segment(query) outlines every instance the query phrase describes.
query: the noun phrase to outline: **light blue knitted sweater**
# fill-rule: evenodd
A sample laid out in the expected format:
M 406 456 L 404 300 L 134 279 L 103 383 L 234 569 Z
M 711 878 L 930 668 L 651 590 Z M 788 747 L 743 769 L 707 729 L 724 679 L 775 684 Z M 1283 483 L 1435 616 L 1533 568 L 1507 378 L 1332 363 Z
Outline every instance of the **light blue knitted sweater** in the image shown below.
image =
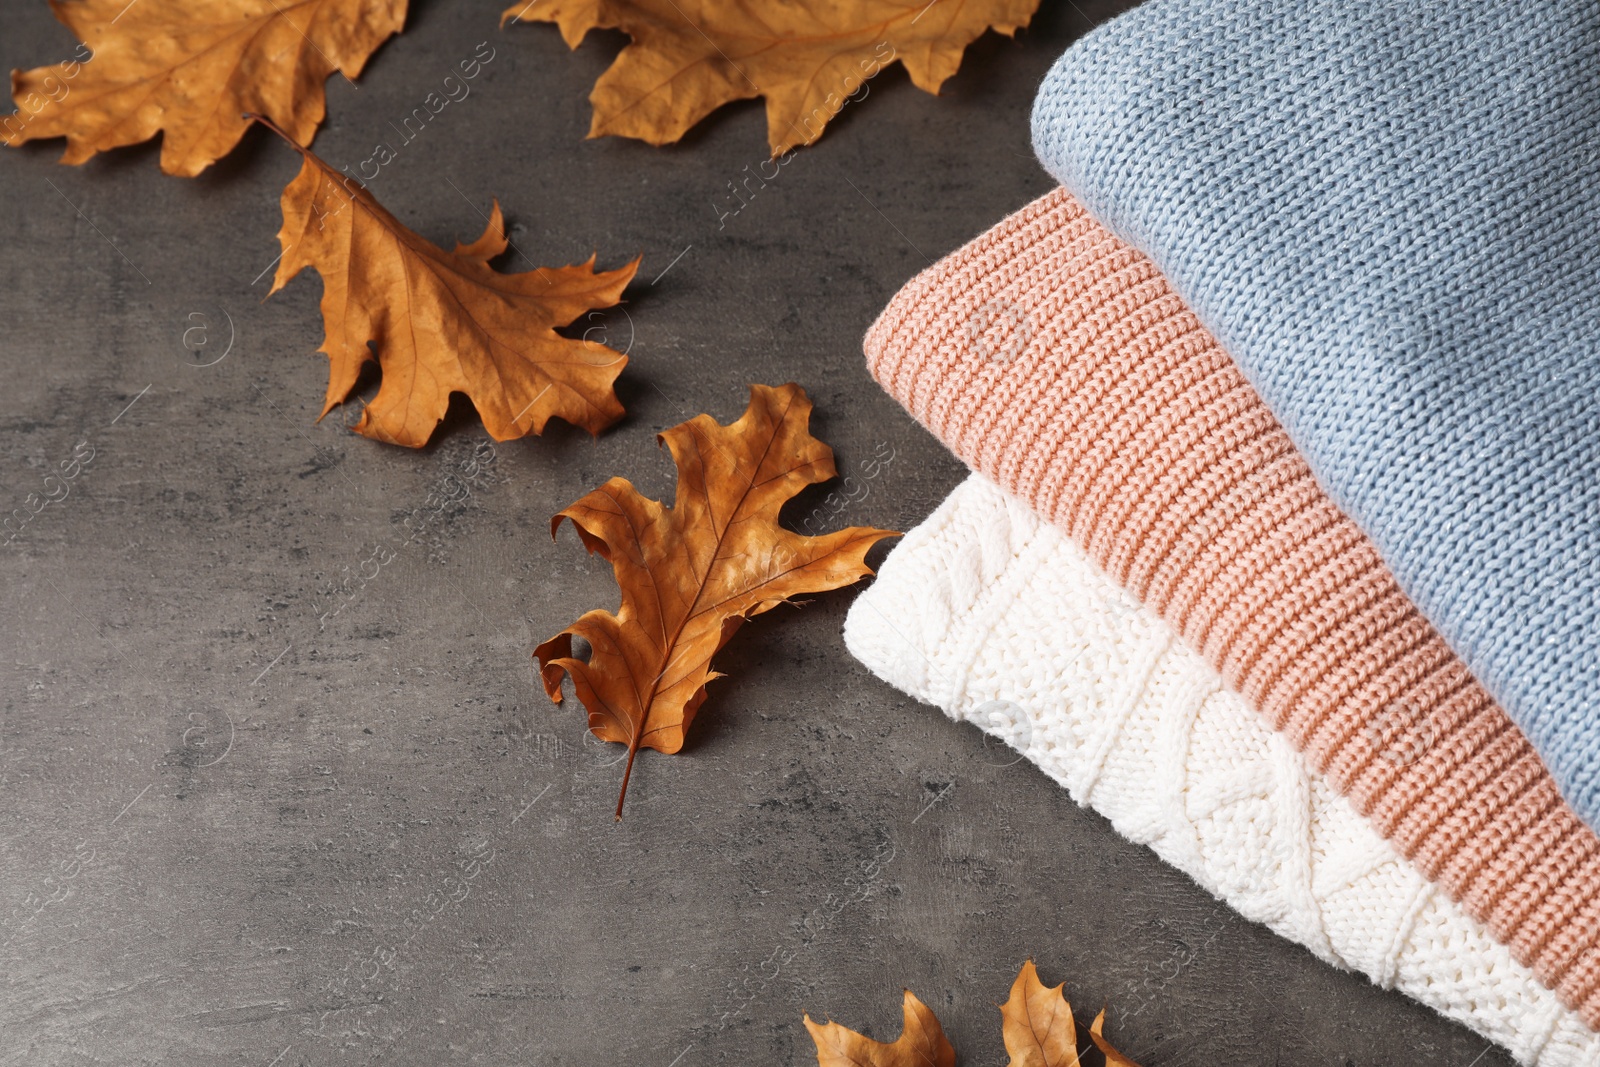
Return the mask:
M 1403 587 L 1530 739 L 1581 818 L 1600 829 L 1600 177 L 1600 0 L 1419 0 L 1352 5 L 1344 0 L 1155 0 L 1093 31 L 1054 66 L 1034 106 L 1034 145 L 1045 165 L 1108 228 L 1147 254 L 1237 361 L 1302 450 L 1321 484 L 1374 541 Z

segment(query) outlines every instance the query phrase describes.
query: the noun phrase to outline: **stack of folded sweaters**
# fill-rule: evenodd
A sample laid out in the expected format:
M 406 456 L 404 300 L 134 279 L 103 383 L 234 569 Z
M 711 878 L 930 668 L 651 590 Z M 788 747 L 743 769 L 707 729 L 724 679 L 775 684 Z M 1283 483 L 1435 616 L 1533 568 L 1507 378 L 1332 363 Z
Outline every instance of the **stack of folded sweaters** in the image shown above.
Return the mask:
M 1600 5 L 1551 0 L 1348 5 L 1335 0 L 1154 0 L 1090 33 L 1055 65 L 1034 105 L 1034 145 L 1058 188 L 909 282 L 865 339 L 872 375 L 975 472 L 887 560 L 845 624 L 848 647 L 880 677 L 1010 742 L 1084 802 L 1252 919 L 1472 1027 L 1531 1065 L 1600 1064 L 1600 371 Z

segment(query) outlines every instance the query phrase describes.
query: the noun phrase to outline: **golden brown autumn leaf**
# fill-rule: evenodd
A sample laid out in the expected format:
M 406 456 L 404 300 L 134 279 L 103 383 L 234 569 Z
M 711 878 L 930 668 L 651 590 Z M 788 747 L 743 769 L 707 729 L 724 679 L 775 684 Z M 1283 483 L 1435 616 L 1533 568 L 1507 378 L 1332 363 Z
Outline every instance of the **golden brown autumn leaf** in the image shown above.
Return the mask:
M 902 61 L 915 85 L 933 94 L 957 70 L 966 47 L 989 28 L 1009 36 L 1029 23 L 1039 0 L 800 0 L 790 3 L 735 3 L 724 0 L 518 0 L 502 14 L 502 20 L 555 22 L 569 46 L 575 49 L 591 28 L 620 29 L 633 39 L 596 83 L 590 97 L 594 110 L 590 137 L 615 134 L 659 144 L 674 142 L 710 112 L 729 102 L 761 96 L 766 100 L 769 142 L 774 156 L 817 139 L 829 119 L 881 69 Z
M 1010 1058 L 1008 1067 L 1080 1067 L 1076 1028 L 1072 1010 L 1063 993 L 1063 986 L 1044 987 L 1030 959 L 1024 964 L 1013 985 L 1007 1002 L 1001 1006 L 1003 1039 Z M 1139 1067 L 1116 1049 L 1101 1036 L 1106 1010 L 1101 1010 L 1091 1027 L 1090 1038 L 1104 1055 L 1107 1067 Z
M 243 112 L 262 113 L 288 131 L 297 142 L 308 144 L 325 114 L 324 81 L 336 71 L 354 79 L 380 44 L 403 27 L 407 0 L 52 0 L 52 10 L 92 52 L 92 59 L 12 73 L 12 91 L 18 112 L 0 122 L 7 145 L 43 138 L 67 137 L 63 163 L 80 164 L 98 152 L 141 142 L 163 132 L 161 167 L 168 174 L 192 177 L 233 149 L 249 126 Z
M 771 609 L 793 595 L 845 586 L 872 572 L 863 561 L 869 548 L 892 531 L 855 527 L 820 536 L 804 536 L 778 526 L 780 508 L 802 489 L 836 475 L 831 450 L 807 432 L 811 403 L 799 385 L 752 386 L 750 404 L 741 418 L 726 427 L 705 414 L 660 433 L 679 470 L 673 507 L 642 497 L 626 479 L 614 478 L 553 517 L 551 531 L 570 519 L 586 547 L 611 562 L 622 599 L 618 614 L 593 609 L 535 650 L 547 694 L 559 704 L 563 675 L 570 675 L 596 737 L 630 746 L 616 812 L 619 819 L 634 758 L 641 746 L 668 753 L 678 752 L 710 681 L 720 676 L 709 663 L 745 619 Z M 573 637 L 587 641 L 591 651 L 587 661 L 573 656 Z
M 497 273 L 487 263 L 508 247 L 498 202 L 481 237 L 447 252 L 406 228 L 355 181 L 295 143 L 304 163 L 282 195 L 281 254 L 272 293 L 309 265 L 323 277 L 324 353 L 330 358 L 330 377 L 323 415 L 348 397 L 365 362 L 376 358 L 382 372 L 381 386 L 353 429 L 374 439 L 412 447 L 422 447 L 445 414 L 452 391 L 468 396 L 494 439 L 505 440 L 542 432 L 547 420 L 556 416 L 595 434 L 624 414 L 612 386 L 627 356 L 589 340 L 566 338 L 554 332 L 590 310 L 618 304 L 640 261 L 612 271 L 595 271 L 593 255 L 585 264 L 513 274 Z
M 819 1067 L 954 1067 L 955 1051 L 943 1032 L 936 1015 L 910 991 L 906 989 L 903 1000 L 903 1027 L 900 1036 L 892 1043 L 880 1043 L 831 1021 L 825 1025 L 817 1024 L 806 1014 L 804 1022 L 816 1045 Z
M 1008 1067 L 1078 1067 L 1077 1036 L 1073 1014 L 1060 985 L 1050 988 L 1043 986 L 1031 960 L 1025 962 L 1012 987 L 1007 1002 L 1001 1006 L 1003 1039 L 1010 1058 Z

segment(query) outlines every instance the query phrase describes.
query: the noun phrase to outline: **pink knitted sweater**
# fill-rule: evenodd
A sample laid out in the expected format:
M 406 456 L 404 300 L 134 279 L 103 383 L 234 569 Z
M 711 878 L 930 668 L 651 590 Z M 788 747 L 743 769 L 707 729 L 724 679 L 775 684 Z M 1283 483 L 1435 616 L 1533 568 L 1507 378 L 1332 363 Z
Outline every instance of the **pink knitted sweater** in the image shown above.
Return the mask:
M 957 454 L 1069 533 L 1108 573 L 1162 615 L 1407 857 L 1481 921 L 1594 1028 L 1600 1023 L 1600 842 L 1563 801 L 1533 749 L 1400 590 L 1371 543 L 1319 488 L 1286 434 L 1243 376 L 1145 257 L 1104 230 L 1063 190 L 1036 201 L 909 282 L 865 338 L 869 368 L 878 381 Z

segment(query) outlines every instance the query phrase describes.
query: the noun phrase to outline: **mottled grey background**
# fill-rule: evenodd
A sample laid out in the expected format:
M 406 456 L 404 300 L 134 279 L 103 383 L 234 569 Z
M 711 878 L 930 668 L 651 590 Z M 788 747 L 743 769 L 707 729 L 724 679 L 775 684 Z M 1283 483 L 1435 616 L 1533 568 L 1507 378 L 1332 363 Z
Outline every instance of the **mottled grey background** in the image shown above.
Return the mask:
M 892 1038 L 907 985 L 937 1010 L 967 1065 L 1004 1063 L 995 1007 L 1025 957 L 1088 1009 L 1111 1002 L 1113 1037 L 1145 1064 L 1505 1064 L 1476 1037 L 1233 916 L 1033 770 L 866 674 L 839 639 L 848 589 L 761 617 L 736 635 L 684 755 L 640 757 L 624 821 L 613 824 L 617 749 L 585 742 L 581 712 L 544 697 L 528 652 L 587 608 L 617 603 L 609 568 L 545 529 L 550 514 L 615 473 L 670 495 L 673 469 L 652 435 L 696 413 L 737 416 L 750 381 L 800 381 L 817 402 L 816 431 L 851 468 L 885 445 L 897 459 L 837 521 L 908 529 L 961 479 L 961 467 L 867 378 L 858 341 L 877 311 L 910 275 L 1050 187 L 1026 140 L 1030 96 L 1053 56 L 1119 4 L 1051 0 L 1017 41 L 984 37 L 938 99 L 914 89 L 897 66 L 719 229 L 728 184 L 766 156 L 761 105 L 726 107 L 672 148 L 586 139 L 589 88 L 621 43 L 604 34 L 570 54 L 552 26 L 496 27 L 497 4 L 422 0 L 354 87 L 334 77 L 318 153 L 354 165 L 484 40 L 495 52 L 466 100 L 449 105 L 371 186 L 398 218 L 439 243 L 477 236 L 492 196 L 505 205 L 517 248 L 540 263 L 645 261 L 623 314 L 595 321 L 633 359 L 619 385 L 629 417 L 597 441 L 568 429 L 493 447 L 465 406 L 420 453 L 381 446 L 317 416 L 327 377 L 313 273 L 263 303 L 292 153 L 259 132 L 197 181 L 161 176 L 154 144 L 59 167 L 60 142 L 0 152 L 1 497 L 9 511 L 84 441 L 94 459 L 0 556 L 5 611 L 0 631 L 0 1063 L 274 1067 L 329 1064 L 528 1065 L 619 1063 L 676 1067 L 815 1062 L 801 1012 Z M 74 43 L 42 2 L 7 2 L 0 67 L 64 59 Z M 466 497 L 441 504 L 438 491 L 479 455 Z

